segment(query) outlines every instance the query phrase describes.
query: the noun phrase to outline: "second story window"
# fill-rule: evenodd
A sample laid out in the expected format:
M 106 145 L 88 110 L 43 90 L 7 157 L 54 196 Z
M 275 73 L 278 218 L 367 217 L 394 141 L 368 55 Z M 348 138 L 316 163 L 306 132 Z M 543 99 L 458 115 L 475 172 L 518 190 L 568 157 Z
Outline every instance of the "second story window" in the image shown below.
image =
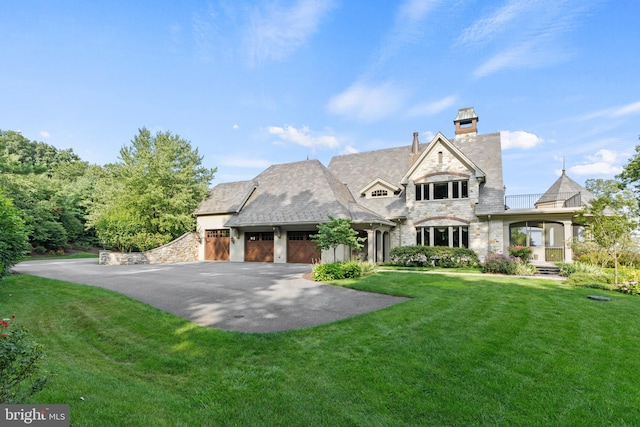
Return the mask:
M 372 191 L 371 196 L 372 197 L 384 197 L 388 196 L 388 191 L 383 189 L 378 189 L 380 190 L 376 190 Z
M 469 197 L 468 192 L 468 180 L 464 180 L 462 181 L 452 181 L 429 183 L 417 184 L 415 185 L 416 191 L 416 196 L 415 200 L 419 201 L 424 200 L 460 199 L 467 198 Z

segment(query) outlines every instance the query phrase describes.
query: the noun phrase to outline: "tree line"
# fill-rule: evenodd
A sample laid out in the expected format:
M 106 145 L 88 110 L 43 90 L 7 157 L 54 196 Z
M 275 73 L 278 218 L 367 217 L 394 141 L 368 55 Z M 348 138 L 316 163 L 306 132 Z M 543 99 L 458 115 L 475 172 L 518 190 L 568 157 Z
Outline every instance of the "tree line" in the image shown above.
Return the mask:
M 187 140 L 168 132 L 153 133 L 142 127 L 130 142 L 122 147 L 117 161 L 103 166 L 84 161 L 71 149 L 59 149 L 46 143 L 29 140 L 18 132 L 0 130 L 0 259 L 5 259 L 7 253 L 18 250 L 23 252 L 53 253 L 105 245 L 119 251 L 145 250 L 167 243 L 188 231 L 195 230 L 195 219 L 192 214 L 199 203 L 207 194 L 216 170 L 202 166 L 203 159 Z

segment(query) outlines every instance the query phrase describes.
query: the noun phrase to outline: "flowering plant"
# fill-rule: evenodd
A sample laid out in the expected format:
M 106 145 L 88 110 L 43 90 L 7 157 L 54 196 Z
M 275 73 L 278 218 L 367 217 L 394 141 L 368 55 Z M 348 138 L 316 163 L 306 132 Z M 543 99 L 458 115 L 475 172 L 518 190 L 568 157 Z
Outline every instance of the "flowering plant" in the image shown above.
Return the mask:
M 526 246 L 518 245 L 516 246 L 508 247 L 509 255 L 516 258 L 520 258 L 524 263 L 528 263 L 532 256 L 533 248 Z
M 28 332 L 23 328 L 14 323 L 15 315 L 9 317 L 11 318 L 0 319 L 0 404 L 22 403 L 28 397 L 42 390 L 46 384 L 48 378 L 42 366 L 44 359 L 44 354 L 42 346 L 30 340 Z
M 640 283 L 636 280 L 632 280 L 620 284 L 616 284 L 614 290 L 618 291 L 619 292 L 627 294 L 636 295 L 640 294 Z

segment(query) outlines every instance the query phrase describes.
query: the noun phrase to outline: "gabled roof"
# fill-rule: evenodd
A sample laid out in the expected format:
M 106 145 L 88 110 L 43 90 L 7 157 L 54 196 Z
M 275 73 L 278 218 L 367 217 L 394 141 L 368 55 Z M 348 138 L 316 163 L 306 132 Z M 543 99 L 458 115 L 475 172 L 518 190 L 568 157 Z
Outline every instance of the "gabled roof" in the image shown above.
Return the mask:
M 297 224 L 315 224 L 327 222 L 329 214 L 336 218 L 350 218 L 355 222 L 371 222 L 392 225 L 381 216 L 358 205 L 349 191 L 319 160 L 309 160 L 299 162 L 275 165 L 268 168 L 254 179 L 255 189 L 240 211 L 226 222 L 227 227 L 252 227 Z
M 402 189 L 402 188 L 398 186 L 388 182 L 381 178 L 377 178 L 360 190 L 360 194 L 365 194 L 371 189 L 378 185 L 382 186 L 395 193 L 399 193 Z
M 586 189 L 566 175 L 565 170 L 563 170 L 561 175 L 543 195 L 536 201 L 535 205 L 544 204 L 552 202 L 564 202 L 575 197 L 575 196 L 579 194 L 581 204 L 584 204 L 595 197 Z
M 255 183 L 251 181 L 240 181 L 236 182 L 224 183 L 219 184 L 212 188 L 208 195 L 199 205 L 194 213 L 196 215 L 233 213 L 238 212 L 251 194 L 255 187 Z
M 384 181 L 404 191 L 399 183 L 405 171 L 410 167 L 412 160 L 412 145 L 398 147 L 367 152 L 336 156 L 331 159 L 328 169 L 344 183 L 350 191 L 357 203 L 389 219 L 394 218 L 401 218 L 406 216 L 406 205 L 404 195 L 402 191 L 397 197 L 379 198 L 366 198 L 361 196 L 363 190 L 371 184 Z M 418 148 L 424 148 L 425 144 L 420 144 Z
M 400 182 L 404 185 L 408 184 L 409 178 L 415 171 L 426 157 L 434 150 L 438 142 L 444 146 L 464 164 L 468 168 L 474 172 L 475 178 L 482 180 L 486 177 L 485 173 L 464 153 L 456 146 L 447 139 L 440 131 L 432 140 L 427 147 L 420 155 L 411 167 L 405 173 Z

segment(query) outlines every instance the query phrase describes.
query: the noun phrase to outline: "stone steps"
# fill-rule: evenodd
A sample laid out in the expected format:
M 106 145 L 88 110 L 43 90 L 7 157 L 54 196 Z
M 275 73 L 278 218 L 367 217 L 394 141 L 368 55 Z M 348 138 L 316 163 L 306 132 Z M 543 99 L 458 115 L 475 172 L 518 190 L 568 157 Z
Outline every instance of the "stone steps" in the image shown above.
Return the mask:
M 538 265 L 540 266 L 536 266 L 536 271 L 537 269 L 536 275 L 559 275 L 560 271 L 560 268 L 556 266 L 552 265 Z

